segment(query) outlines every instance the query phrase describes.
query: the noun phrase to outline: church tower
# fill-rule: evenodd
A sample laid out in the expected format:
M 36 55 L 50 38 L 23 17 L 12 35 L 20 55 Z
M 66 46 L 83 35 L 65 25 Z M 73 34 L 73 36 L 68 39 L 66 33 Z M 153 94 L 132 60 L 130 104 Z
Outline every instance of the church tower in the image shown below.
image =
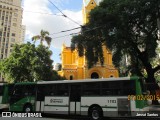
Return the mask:
M 90 11 L 96 7 L 97 6 L 98 6 L 101 1 L 104 1 L 102 0 L 83 0 L 82 15 L 83 13 L 83 23 L 85 24 L 89 22 L 89 19 L 88 21 Z
M 59 71 L 59 73 L 60 75 L 65 77 L 69 80 L 76 79 L 82 79 L 99 78 L 117 77 L 118 77 L 118 70 L 113 66 L 112 61 L 112 55 L 110 51 L 105 48 L 107 47 L 103 46 L 104 58 L 104 64 L 102 67 L 99 61 L 93 68 L 88 69 L 87 64 L 85 56 L 81 57 L 78 56 L 78 51 L 75 49 L 73 52 L 70 47 L 65 47 L 67 46 L 63 45 L 61 54 L 62 62 L 62 71 Z M 82 15 L 83 13 L 83 22 L 85 25 L 88 21 L 89 23 L 89 15 L 90 11 L 96 7 L 102 0 L 83 0 Z
M 96 7 L 97 6 L 97 2 L 96 4 L 95 0 L 83 0 L 82 15 L 83 13 L 83 23 L 85 24 L 89 22 L 88 20 L 90 11 Z

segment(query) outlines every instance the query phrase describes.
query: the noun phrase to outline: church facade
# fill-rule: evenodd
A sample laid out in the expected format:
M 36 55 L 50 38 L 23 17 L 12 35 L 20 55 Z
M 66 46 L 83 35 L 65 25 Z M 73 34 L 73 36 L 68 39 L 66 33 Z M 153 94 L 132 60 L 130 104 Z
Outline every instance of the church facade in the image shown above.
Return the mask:
M 88 69 L 87 62 L 85 56 L 81 57 L 78 56 L 78 52 L 76 49 L 72 51 L 70 47 L 65 46 L 65 44 L 63 44 L 61 54 L 62 66 L 62 70 L 58 72 L 60 75 L 66 77 L 66 79 L 70 80 L 75 79 L 73 80 L 79 79 L 102 78 L 114 77 L 118 77 L 118 70 L 113 66 L 112 61 L 112 55 L 110 51 L 103 46 L 104 58 L 104 64 L 102 67 L 99 61 L 95 66 L 91 67 L 93 68 Z M 82 10 L 83 18 L 83 23 L 85 24 L 88 22 L 89 12 L 95 7 L 99 4 L 100 0 L 83 0 L 83 6 Z

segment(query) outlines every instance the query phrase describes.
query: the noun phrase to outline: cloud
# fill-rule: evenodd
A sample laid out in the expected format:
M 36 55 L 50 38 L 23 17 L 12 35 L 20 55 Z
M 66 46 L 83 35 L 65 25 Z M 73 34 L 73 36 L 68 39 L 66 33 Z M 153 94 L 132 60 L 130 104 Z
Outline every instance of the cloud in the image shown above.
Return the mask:
M 68 3 L 66 4 L 70 3 L 70 0 L 49 0 L 52 2 L 57 6 L 60 7 L 60 10 L 63 5 L 64 7 L 64 3 Z
M 62 44 L 64 43 L 68 46 L 70 45 L 71 37 L 72 36 L 69 36 L 58 38 L 57 37 L 68 35 L 71 33 L 75 33 L 80 31 L 78 30 L 72 31 L 64 33 L 58 34 L 53 34 L 54 33 L 74 28 L 79 27 L 78 25 L 67 18 L 66 18 L 62 16 L 54 16 L 56 15 L 41 14 L 35 13 L 33 12 L 49 13 L 61 15 L 61 13 L 58 13 L 58 9 L 57 11 L 54 6 L 52 6 L 48 0 L 24 0 L 23 11 L 24 9 L 23 16 L 23 24 L 26 25 L 26 41 L 29 41 L 30 38 L 35 35 L 39 34 L 41 29 L 49 31 L 50 34 L 52 34 L 51 36 L 53 39 L 52 43 L 51 45 L 56 48 L 61 48 Z M 79 11 L 63 10 L 62 12 L 70 18 L 79 23 L 80 24 L 82 24 L 82 13 L 83 12 Z M 52 0 L 52 2 L 57 1 L 57 2 L 55 3 L 57 7 L 58 4 L 63 4 L 61 3 L 65 1 L 63 0 Z M 51 9 L 52 8 L 54 9 Z

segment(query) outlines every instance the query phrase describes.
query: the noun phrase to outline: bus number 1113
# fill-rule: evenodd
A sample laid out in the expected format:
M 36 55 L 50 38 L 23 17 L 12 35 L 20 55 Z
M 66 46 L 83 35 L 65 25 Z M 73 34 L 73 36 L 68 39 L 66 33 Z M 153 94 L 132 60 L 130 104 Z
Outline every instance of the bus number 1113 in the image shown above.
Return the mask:
M 116 103 L 116 100 L 108 100 L 108 103 Z

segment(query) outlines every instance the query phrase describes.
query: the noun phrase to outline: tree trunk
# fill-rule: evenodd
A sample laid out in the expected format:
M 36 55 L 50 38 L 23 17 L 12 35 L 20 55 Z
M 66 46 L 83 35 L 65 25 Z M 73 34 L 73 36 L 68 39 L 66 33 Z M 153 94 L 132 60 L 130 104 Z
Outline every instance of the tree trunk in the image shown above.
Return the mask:
M 154 76 L 155 71 L 154 70 L 152 67 L 152 66 L 149 61 L 148 58 L 148 56 L 146 52 L 145 51 L 140 53 L 139 58 L 142 62 L 145 67 L 145 69 L 147 73 L 146 83 L 151 84 L 154 86 L 150 86 L 149 89 L 151 90 L 155 90 L 159 89 L 158 85 Z

